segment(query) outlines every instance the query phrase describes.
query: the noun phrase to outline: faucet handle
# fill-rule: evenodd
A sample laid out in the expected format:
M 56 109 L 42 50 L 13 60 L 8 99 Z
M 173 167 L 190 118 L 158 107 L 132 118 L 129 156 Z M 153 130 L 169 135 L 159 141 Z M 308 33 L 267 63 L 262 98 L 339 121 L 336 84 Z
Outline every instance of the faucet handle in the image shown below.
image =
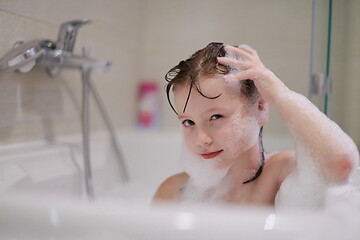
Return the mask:
M 79 28 L 80 27 L 84 25 L 92 22 L 91 20 L 87 19 L 81 19 L 77 20 L 74 20 L 65 22 L 61 24 L 58 36 L 57 43 L 57 49 L 61 50 L 66 51 L 72 52 L 75 43 L 77 32 Z

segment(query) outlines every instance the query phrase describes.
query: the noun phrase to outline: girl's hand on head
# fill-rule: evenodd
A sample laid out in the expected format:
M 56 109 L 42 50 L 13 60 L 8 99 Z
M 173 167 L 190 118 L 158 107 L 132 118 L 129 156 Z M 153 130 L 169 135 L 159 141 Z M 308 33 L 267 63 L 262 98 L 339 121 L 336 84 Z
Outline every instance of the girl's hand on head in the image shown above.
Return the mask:
M 264 65 L 260 59 L 257 53 L 254 49 L 247 45 L 241 45 L 237 47 L 226 45 L 225 49 L 229 56 L 223 57 L 218 57 L 217 59 L 219 63 L 230 67 L 236 70 L 231 72 L 224 76 L 225 81 L 229 82 L 236 81 L 240 81 L 249 79 L 254 81 L 254 83 L 262 97 L 271 102 L 276 95 L 279 90 L 283 89 L 287 89 L 285 85 L 267 68 Z

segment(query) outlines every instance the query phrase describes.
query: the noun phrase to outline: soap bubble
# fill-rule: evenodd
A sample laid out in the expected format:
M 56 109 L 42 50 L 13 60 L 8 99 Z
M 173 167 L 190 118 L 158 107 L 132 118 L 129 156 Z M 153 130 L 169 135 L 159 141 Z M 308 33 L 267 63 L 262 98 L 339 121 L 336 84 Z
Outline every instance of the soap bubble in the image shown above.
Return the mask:
M 216 167 L 218 161 L 217 157 L 210 159 L 204 159 L 199 156 L 197 156 L 188 150 L 184 142 L 182 145 L 181 157 L 181 161 L 185 171 L 190 177 L 184 188 L 183 200 L 200 201 L 209 201 L 210 196 L 211 194 L 213 198 L 217 198 L 214 193 L 215 189 L 223 179 L 229 170 L 230 166 L 225 168 L 220 169 Z M 209 193 L 212 192 L 212 194 Z
M 241 182 L 245 181 L 254 176 L 256 170 L 242 169 L 242 165 L 239 165 L 238 157 L 244 152 L 248 150 L 257 143 L 259 131 L 258 123 L 254 117 L 242 117 L 240 113 L 235 113 L 231 118 L 232 127 L 228 129 L 228 142 L 224 143 L 225 154 L 209 159 L 205 159 L 189 151 L 184 142 L 182 146 L 181 160 L 185 171 L 190 177 L 184 188 L 183 200 L 200 201 L 217 201 L 224 197 L 235 184 L 239 182 L 239 177 L 244 178 Z M 237 178 L 227 178 L 227 174 L 234 165 L 235 164 L 241 169 L 236 172 Z

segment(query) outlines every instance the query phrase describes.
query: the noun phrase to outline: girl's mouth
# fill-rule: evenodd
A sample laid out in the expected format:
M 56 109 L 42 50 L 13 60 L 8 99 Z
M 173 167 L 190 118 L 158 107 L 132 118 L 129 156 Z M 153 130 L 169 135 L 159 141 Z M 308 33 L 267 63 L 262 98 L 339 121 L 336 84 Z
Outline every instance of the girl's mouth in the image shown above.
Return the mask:
M 205 159 L 210 159 L 215 157 L 220 154 L 223 150 L 218 150 L 220 151 L 205 153 L 200 155 Z

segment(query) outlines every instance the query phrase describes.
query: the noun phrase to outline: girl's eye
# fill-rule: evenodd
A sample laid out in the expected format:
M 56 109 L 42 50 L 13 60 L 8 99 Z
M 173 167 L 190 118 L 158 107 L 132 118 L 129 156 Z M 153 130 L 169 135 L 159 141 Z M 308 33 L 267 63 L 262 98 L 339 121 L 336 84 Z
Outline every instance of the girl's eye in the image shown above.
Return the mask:
M 183 126 L 187 127 L 191 126 L 195 124 L 192 120 L 185 120 L 182 122 Z
M 214 114 L 216 115 L 211 116 L 210 120 L 215 120 L 223 117 L 223 116 L 219 114 Z

